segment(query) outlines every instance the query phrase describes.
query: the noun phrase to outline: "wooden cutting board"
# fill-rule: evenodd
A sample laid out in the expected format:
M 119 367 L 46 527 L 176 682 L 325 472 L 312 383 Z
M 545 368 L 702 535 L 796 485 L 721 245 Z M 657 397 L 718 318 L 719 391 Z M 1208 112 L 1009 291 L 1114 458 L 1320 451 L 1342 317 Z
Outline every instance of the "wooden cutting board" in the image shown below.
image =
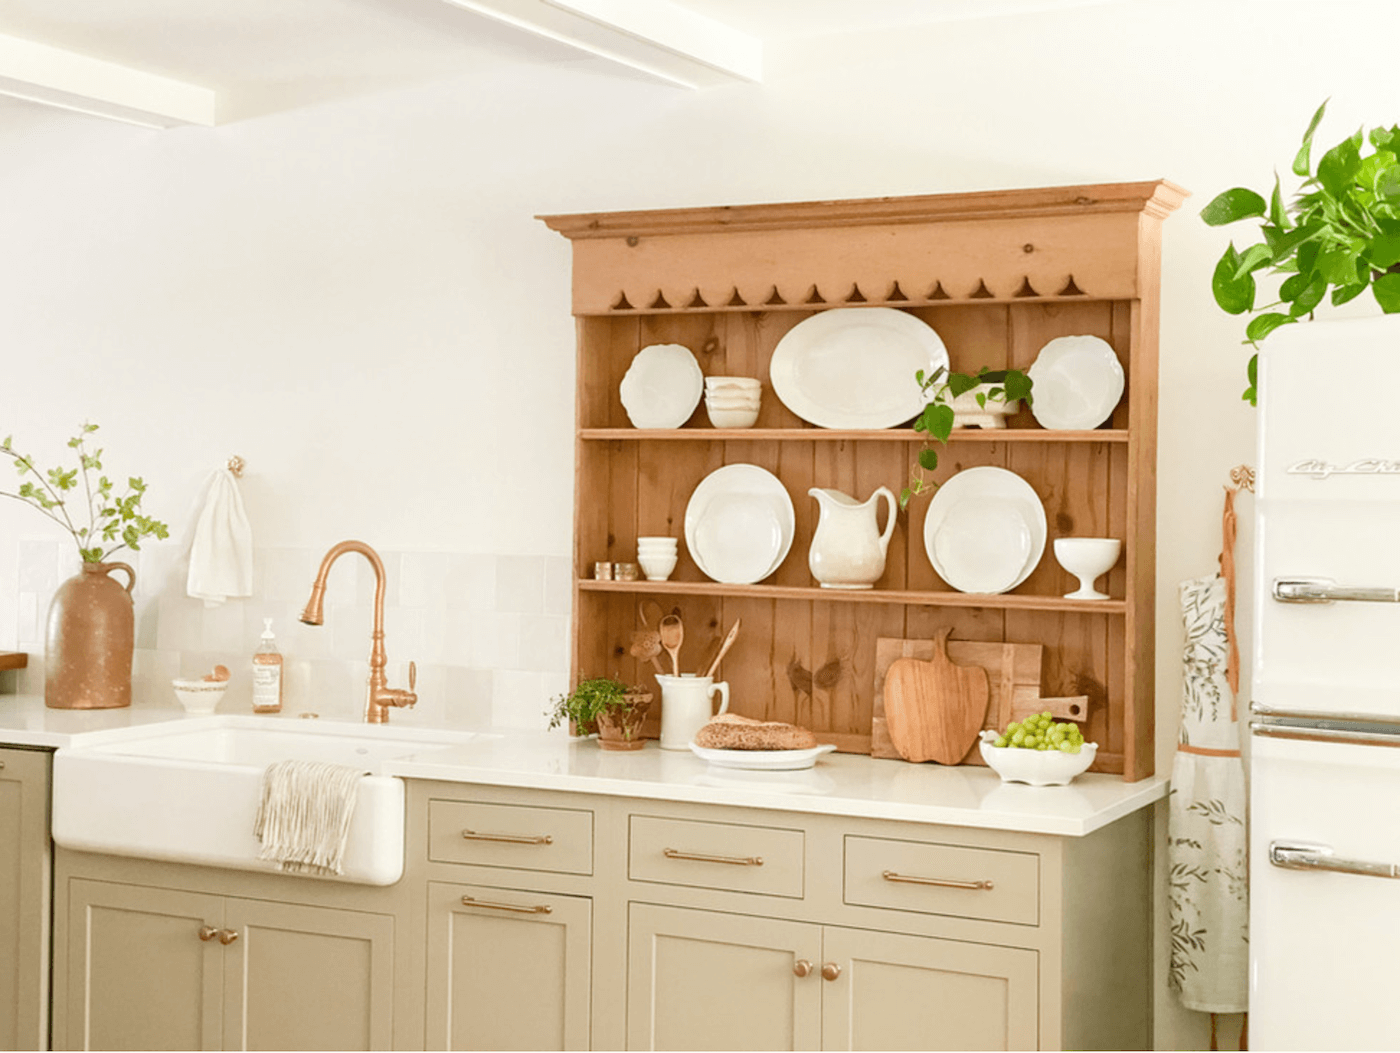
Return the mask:
M 948 640 L 945 648 L 951 660 L 961 665 L 975 665 L 988 672 L 989 700 L 983 727 L 1000 730 L 1012 720 L 1048 710 L 1058 719 L 1084 722 L 1088 714 L 1088 697 L 1041 698 L 1039 691 L 1044 648 L 1037 644 Z M 927 659 L 933 655 L 934 641 L 926 639 L 915 639 L 877 638 L 870 753 L 872 757 L 898 759 L 901 755 L 891 742 L 884 704 L 884 686 L 889 668 L 902 657 Z M 983 763 L 974 741 L 961 763 L 979 765 Z
M 973 745 L 985 719 L 989 698 L 988 672 L 976 666 L 960 666 L 950 660 L 945 646 L 951 629 L 943 629 L 935 636 L 932 659 L 901 658 L 892 663 L 886 674 L 884 689 L 885 716 L 892 743 L 901 756 L 912 762 L 935 761 L 942 764 L 957 764 Z

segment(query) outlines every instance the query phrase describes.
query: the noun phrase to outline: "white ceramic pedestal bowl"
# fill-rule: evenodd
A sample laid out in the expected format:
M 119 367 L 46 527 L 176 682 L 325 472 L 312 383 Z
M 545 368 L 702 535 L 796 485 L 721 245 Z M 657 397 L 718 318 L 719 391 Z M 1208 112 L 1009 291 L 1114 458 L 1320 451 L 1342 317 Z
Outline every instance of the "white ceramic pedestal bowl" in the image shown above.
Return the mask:
M 1098 592 L 1094 587 L 1096 579 L 1105 574 L 1116 564 L 1121 553 L 1121 540 L 1108 538 L 1085 538 L 1073 537 L 1054 539 L 1054 553 L 1057 560 L 1065 570 L 1079 579 L 1079 589 L 1065 594 L 1064 599 L 1105 600 L 1110 598 L 1106 593 Z

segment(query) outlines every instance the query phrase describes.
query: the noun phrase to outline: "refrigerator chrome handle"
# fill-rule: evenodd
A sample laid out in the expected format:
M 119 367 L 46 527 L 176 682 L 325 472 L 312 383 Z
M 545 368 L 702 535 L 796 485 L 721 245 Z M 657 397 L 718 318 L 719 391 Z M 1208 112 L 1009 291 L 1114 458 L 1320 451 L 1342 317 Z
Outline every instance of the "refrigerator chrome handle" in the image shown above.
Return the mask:
M 1249 727 L 1252 734 L 1266 737 L 1318 742 L 1330 742 L 1396 748 L 1400 748 L 1400 735 L 1383 731 L 1375 732 L 1328 727 L 1301 726 L 1251 721 Z
M 1381 587 L 1362 587 L 1340 586 L 1330 579 L 1323 578 L 1290 577 L 1286 578 L 1275 578 L 1272 584 L 1272 596 L 1278 602 L 1301 604 L 1326 604 L 1339 601 L 1358 602 L 1381 602 L 1400 603 L 1400 589 Z
M 1276 840 L 1270 842 L 1268 853 L 1270 864 L 1285 869 L 1320 871 L 1387 878 L 1400 878 L 1400 866 L 1393 864 L 1340 858 L 1333 855 L 1330 846 L 1300 842 L 1289 842 Z

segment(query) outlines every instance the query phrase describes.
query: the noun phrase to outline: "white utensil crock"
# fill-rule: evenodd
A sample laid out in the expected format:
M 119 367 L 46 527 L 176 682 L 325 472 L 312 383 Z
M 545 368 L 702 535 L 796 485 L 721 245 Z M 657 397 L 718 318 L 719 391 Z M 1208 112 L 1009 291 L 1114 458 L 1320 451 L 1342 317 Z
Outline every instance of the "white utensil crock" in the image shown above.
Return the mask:
M 721 697 L 718 713 L 726 712 L 729 704 L 729 686 L 727 682 L 714 682 L 712 677 L 701 677 L 691 674 L 675 676 L 661 674 L 656 677 L 662 693 L 661 733 L 660 744 L 662 749 L 687 750 L 696 733 L 716 714 L 712 708 L 714 695 Z

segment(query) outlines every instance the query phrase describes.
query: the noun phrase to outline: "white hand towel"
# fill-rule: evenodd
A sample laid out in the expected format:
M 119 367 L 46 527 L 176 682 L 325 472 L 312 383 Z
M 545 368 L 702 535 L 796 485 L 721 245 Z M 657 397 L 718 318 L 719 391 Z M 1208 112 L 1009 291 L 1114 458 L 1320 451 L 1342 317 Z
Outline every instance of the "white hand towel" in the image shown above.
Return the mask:
M 260 859 L 275 861 L 283 872 L 326 875 L 340 874 L 360 781 L 369 772 L 326 762 L 282 761 L 270 764 L 264 773 L 261 800 L 253 831 L 261 842 Z
M 250 596 L 252 592 L 252 540 L 250 528 L 235 478 L 228 469 L 214 471 L 205 484 L 191 537 L 187 595 L 204 601 L 206 607 L 218 606 L 230 597 Z

